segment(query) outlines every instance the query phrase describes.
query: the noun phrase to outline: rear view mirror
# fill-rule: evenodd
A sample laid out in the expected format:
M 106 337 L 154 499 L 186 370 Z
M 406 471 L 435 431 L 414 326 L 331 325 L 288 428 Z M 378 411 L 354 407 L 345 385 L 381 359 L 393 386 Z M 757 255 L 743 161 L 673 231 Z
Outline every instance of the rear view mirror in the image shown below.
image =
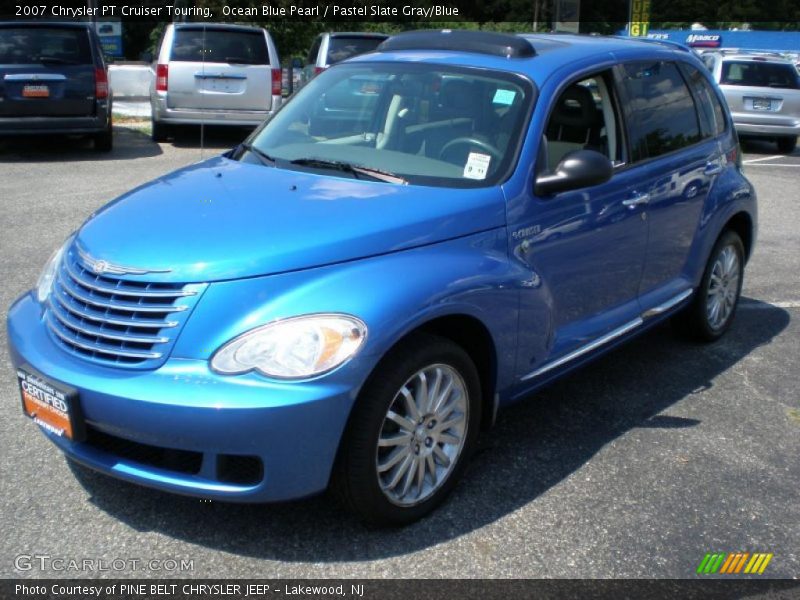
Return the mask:
M 542 196 L 550 195 L 561 192 L 600 184 L 609 180 L 613 173 L 613 167 L 611 162 L 604 154 L 591 150 L 577 150 L 566 154 L 556 168 L 554 173 L 550 173 L 538 176 L 535 185 L 535 194 Z

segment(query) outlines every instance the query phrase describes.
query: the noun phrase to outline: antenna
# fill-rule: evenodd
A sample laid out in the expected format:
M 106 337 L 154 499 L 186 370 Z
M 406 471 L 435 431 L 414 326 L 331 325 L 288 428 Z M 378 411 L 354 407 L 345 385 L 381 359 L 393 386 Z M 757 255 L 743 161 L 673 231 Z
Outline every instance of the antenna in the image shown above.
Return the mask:
M 202 63 L 201 67 L 202 79 L 204 86 L 206 81 L 205 76 L 205 58 L 207 50 L 206 47 L 206 27 L 203 23 L 202 36 Z M 200 125 L 200 160 L 204 160 L 204 117 L 202 117 Z M 204 114 L 204 94 L 200 93 L 201 114 Z

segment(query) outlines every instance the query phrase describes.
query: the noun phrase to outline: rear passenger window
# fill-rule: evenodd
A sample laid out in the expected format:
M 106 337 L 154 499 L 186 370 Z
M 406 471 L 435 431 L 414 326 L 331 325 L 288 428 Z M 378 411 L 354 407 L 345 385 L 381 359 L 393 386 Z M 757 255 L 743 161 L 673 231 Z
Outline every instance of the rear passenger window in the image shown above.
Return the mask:
M 722 133 L 725 129 L 725 122 L 724 111 L 717 96 L 707 78 L 699 71 L 695 68 L 689 65 L 683 65 L 688 76 L 688 81 L 698 103 L 699 113 L 704 137 L 714 137 Z
M 699 120 L 692 97 L 675 63 L 659 62 L 622 64 L 625 86 L 633 118 L 631 137 L 631 149 L 635 160 L 656 157 L 696 143 L 701 139 Z
M 176 29 L 170 60 L 180 62 L 208 62 L 262 65 L 269 64 L 265 36 L 259 32 L 237 31 L 198 27 Z

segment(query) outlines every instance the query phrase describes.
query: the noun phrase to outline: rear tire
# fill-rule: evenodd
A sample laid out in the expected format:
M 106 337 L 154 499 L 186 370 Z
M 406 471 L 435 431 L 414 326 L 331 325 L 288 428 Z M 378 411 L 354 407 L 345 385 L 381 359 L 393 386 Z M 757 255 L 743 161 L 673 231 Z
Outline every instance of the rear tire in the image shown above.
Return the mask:
M 797 145 L 797 137 L 791 136 L 793 137 L 782 137 L 777 139 L 777 143 L 778 149 L 782 154 L 791 154 L 795 149 Z
M 113 148 L 113 133 L 111 120 L 110 119 L 106 130 L 93 136 L 94 148 L 100 152 L 110 152 Z
M 426 334 L 416 334 L 393 349 L 378 365 L 359 395 L 345 431 L 333 475 L 333 489 L 344 504 L 372 527 L 402 526 L 420 519 L 441 504 L 460 478 L 476 443 L 481 421 L 481 387 L 476 367 L 466 352 L 448 339 Z
M 162 143 L 167 141 L 169 136 L 169 127 L 165 124 L 152 118 L 151 123 L 151 136 L 153 141 L 158 143 Z
M 711 252 L 703 277 L 691 303 L 673 318 L 673 322 L 678 330 L 684 337 L 701 342 L 713 342 L 720 338 L 731 326 L 737 309 L 743 280 L 744 256 L 744 247 L 740 237 L 734 232 L 729 230 L 722 233 Z

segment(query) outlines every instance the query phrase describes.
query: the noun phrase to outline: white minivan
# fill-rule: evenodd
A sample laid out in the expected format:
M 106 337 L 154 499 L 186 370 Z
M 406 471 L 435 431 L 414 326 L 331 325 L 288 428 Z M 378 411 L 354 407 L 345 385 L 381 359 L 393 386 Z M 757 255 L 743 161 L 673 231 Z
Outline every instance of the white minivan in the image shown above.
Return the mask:
M 150 94 L 152 113 L 152 136 L 155 141 L 166 141 L 171 125 L 204 123 L 213 125 L 256 126 L 278 109 L 281 103 L 281 67 L 276 47 L 268 31 L 264 28 L 222 24 L 171 23 L 165 28 L 152 68 Z

